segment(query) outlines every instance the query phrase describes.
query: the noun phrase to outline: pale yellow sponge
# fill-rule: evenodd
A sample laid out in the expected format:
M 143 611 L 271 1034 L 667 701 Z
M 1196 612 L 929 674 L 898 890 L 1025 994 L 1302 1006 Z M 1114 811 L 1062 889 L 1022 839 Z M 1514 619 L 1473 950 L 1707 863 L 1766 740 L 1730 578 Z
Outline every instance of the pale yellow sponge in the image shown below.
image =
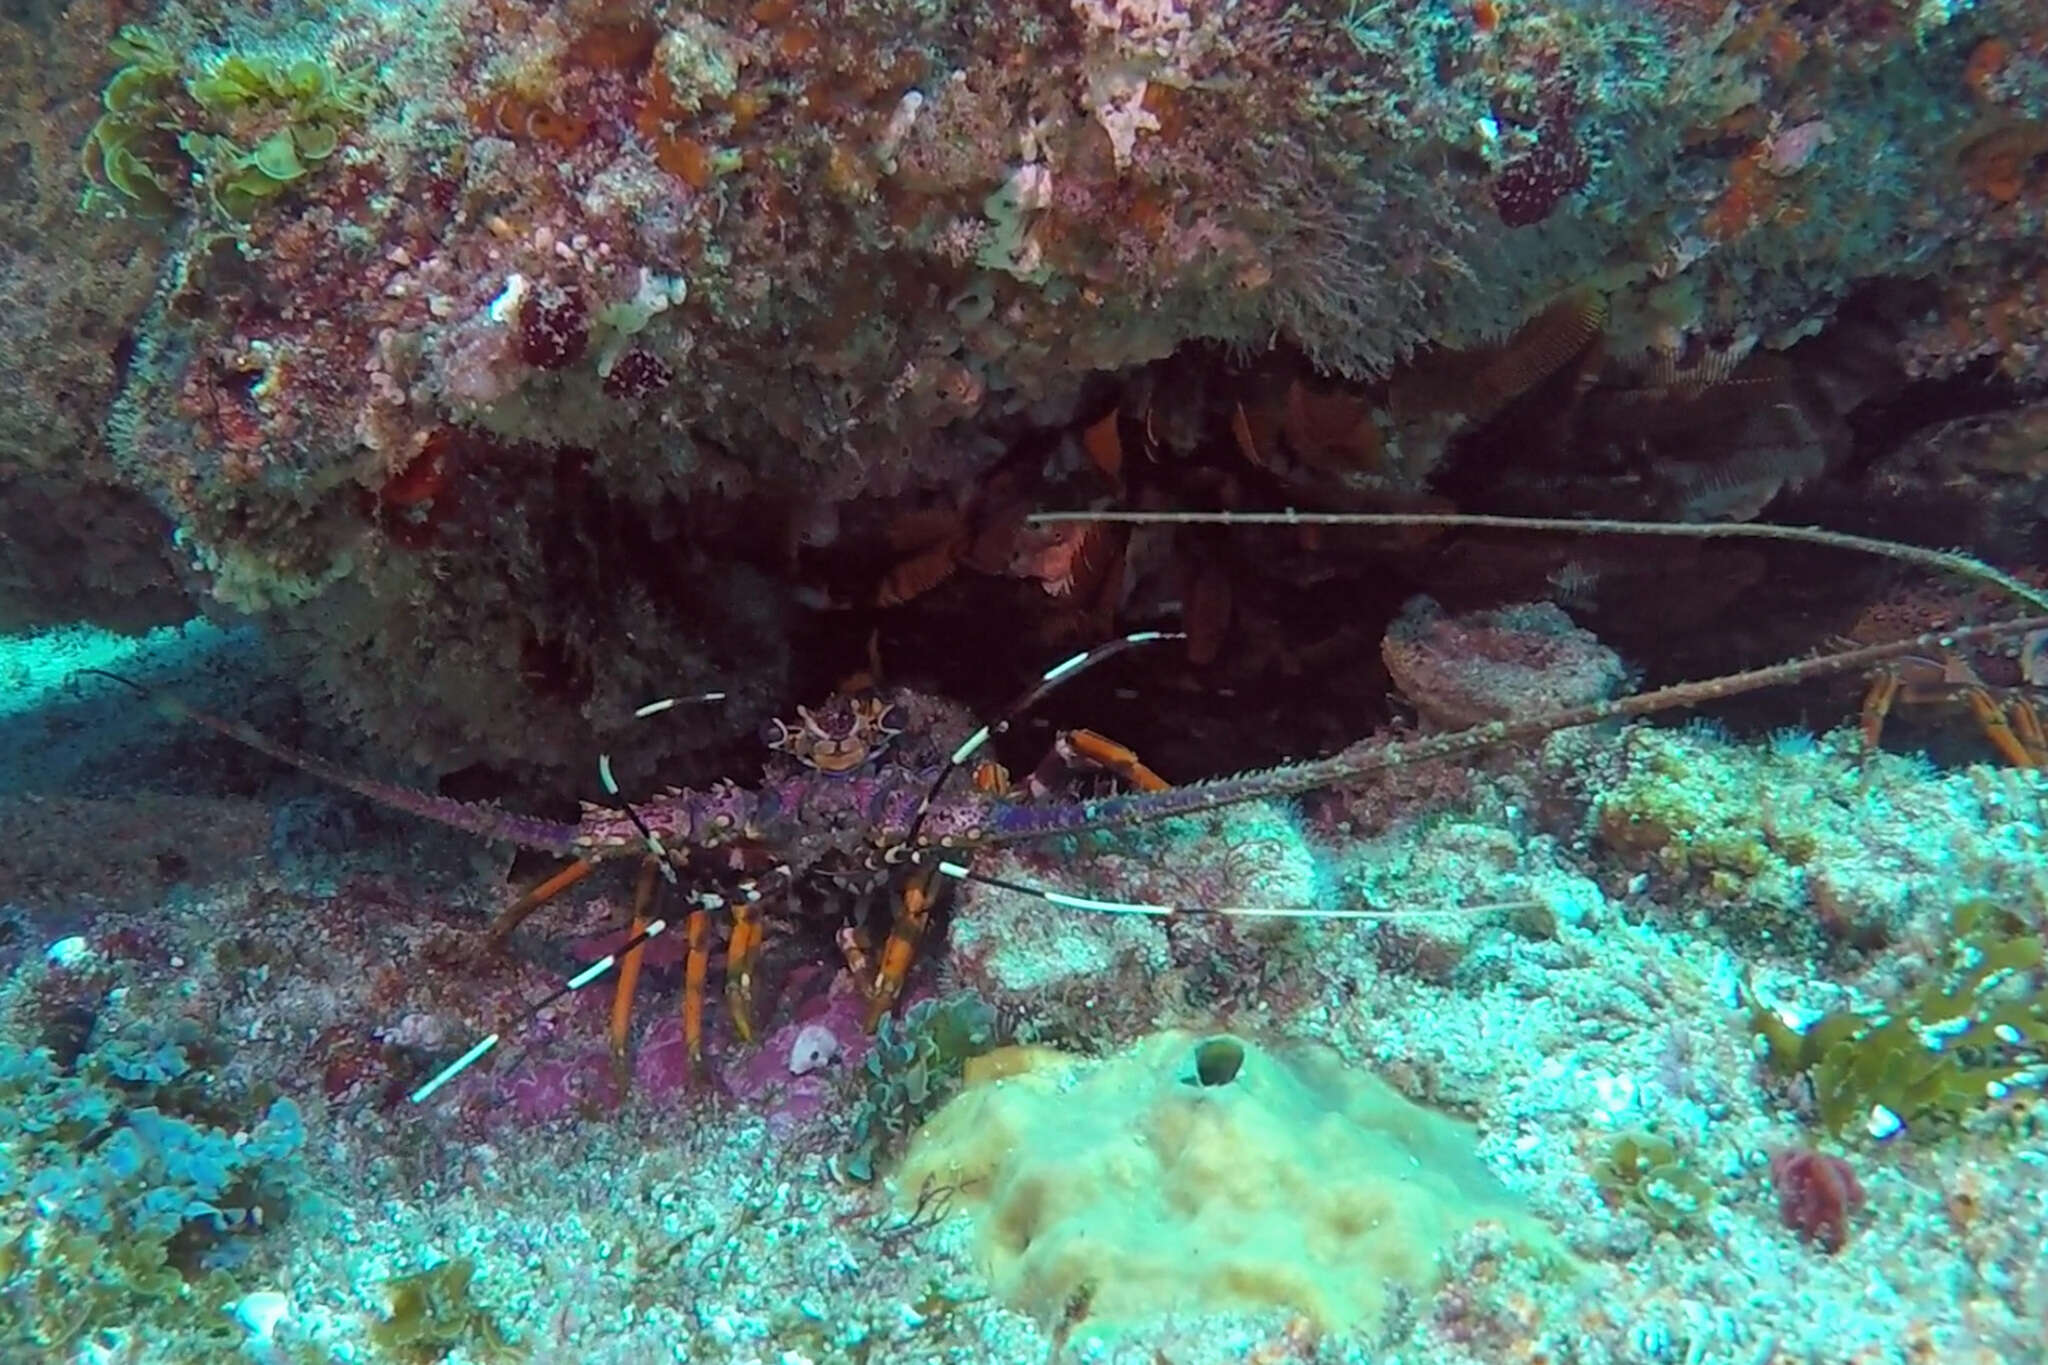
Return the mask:
M 1449 1240 L 1481 1219 L 1502 1222 L 1547 1256 L 1556 1244 L 1481 1166 L 1467 1125 L 1420 1107 L 1320 1045 L 1262 1046 L 1236 1036 L 1167 1032 L 1103 1060 L 1072 1057 L 1042 1049 L 1009 1049 L 979 1060 L 966 1087 L 917 1132 L 896 1179 L 897 1198 L 913 1205 L 924 1188 L 951 1188 L 953 1204 L 977 1215 L 986 1270 L 999 1297 L 1050 1325 L 1076 1312 L 1101 1325 L 1129 1324 L 1172 1311 L 1287 1308 L 1332 1331 L 1377 1325 L 1391 1289 L 1431 1290 Z

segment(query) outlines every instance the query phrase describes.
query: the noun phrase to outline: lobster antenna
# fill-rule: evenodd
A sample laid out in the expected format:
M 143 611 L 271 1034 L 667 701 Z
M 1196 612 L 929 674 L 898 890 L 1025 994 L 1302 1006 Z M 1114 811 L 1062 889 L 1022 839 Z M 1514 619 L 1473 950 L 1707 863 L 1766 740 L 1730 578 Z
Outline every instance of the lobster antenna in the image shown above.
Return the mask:
M 1141 631 L 1119 637 L 1074 655 L 1044 672 L 1036 683 L 999 712 L 995 720 L 980 727 L 950 754 L 916 807 L 906 836 L 899 846 L 914 860 L 914 844 L 932 805 L 945 784 L 966 761 L 998 735 L 1004 734 L 1020 716 L 1064 683 L 1100 663 L 1138 645 L 1187 638 L 1182 632 Z
M 389 809 L 406 813 L 482 838 L 509 842 L 525 848 L 573 856 L 579 828 L 506 812 L 490 806 L 474 805 L 356 774 L 308 752 L 279 743 L 245 723 L 212 715 L 124 676 L 97 668 L 80 668 L 75 674 L 104 677 L 136 693 L 167 719 L 201 726 L 339 789 L 352 792 Z
M 594 962 L 564 982 L 540 1001 L 522 1011 L 503 1027 L 488 1034 L 410 1093 L 407 1100 L 414 1105 L 422 1103 L 494 1050 L 508 1033 L 513 1033 L 558 1001 L 599 980 L 620 964 L 621 960 L 650 940 L 667 931 L 670 925 L 666 919 L 654 919 L 617 949 Z
M 648 852 L 657 862 L 666 881 L 672 886 L 677 884 L 677 876 L 665 845 L 623 795 L 613 773 L 609 753 L 605 752 L 599 754 L 598 768 L 601 783 L 608 795 L 615 799 L 641 836 Z
M 1208 511 L 1204 512 L 1047 512 L 1028 515 L 1026 524 L 1037 525 L 1079 521 L 1136 524 L 1190 524 L 1308 526 L 1449 527 L 1693 539 L 1763 539 L 1815 545 L 1880 556 L 1972 580 L 2007 593 L 2036 611 L 2048 613 L 2048 594 L 1977 558 L 1956 550 L 1938 550 L 1906 543 L 1822 529 L 1769 523 L 1695 523 L 1537 517 L 1455 513 L 1325 513 L 1288 510 L 1277 512 Z
M 631 935 L 616 948 L 565 980 L 539 1001 L 515 1014 L 507 1023 L 482 1038 L 408 1095 L 409 1103 L 422 1103 L 494 1050 L 503 1041 L 560 1000 L 595 983 L 625 963 L 640 947 L 674 927 L 668 918 L 652 918 L 640 931 Z M 690 897 L 696 909 L 719 910 L 729 905 L 728 897 L 712 892 L 699 892 Z M 750 878 L 736 884 L 735 889 L 750 902 L 761 898 L 756 879 Z M 774 874 L 787 876 L 787 868 L 781 868 Z
M 669 919 L 656 917 L 612 951 L 564 981 L 540 1001 L 520 1012 L 505 1026 L 490 1032 L 408 1095 L 409 1103 L 420 1104 L 491 1053 L 508 1033 L 516 1031 L 558 1001 L 604 978 L 648 942 L 671 928 Z M 633 823 L 669 884 L 677 884 L 677 874 L 665 845 L 624 797 L 614 775 L 609 751 L 599 754 L 598 767 L 601 784 Z M 644 719 L 684 704 L 725 700 L 727 693 L 716 691 L 692 695 L 662 698 L 635 709 L 634 719 Z M 701 908 L 714 909 L 724 906 L 725 898 L 712 893 L 699 893 L 694 899 Z M 742 888 L 752 890 L 751 880 Z
M 951 878 L 1026 895 L 1060 908 L 1108 915 L 1165 918 L 1208 916 L 1247 918 L 1336 920 L 1387 922 L 1414 919 L 1463 918 L 1494 912 L 1535 908 L 1543 902 L 1527 899 L 1438 909 L 1397 911 L 1371 907 L 1355 909 L 1324 909 L 1319 907 L 1182 905 L 1158 902 L 1104 900 L 1052 891 L 1003 878 L 974 872 L 958 862 L 942 861 L 937 866 L 938 872 Z
M 998 812 L 996 824 L 976 841 L 978 847 L 1127 827 L 1135 823 L 1201 814 L 1248 802 L 1296 795 L 1317 788 L 1353 785 L 1370 775 L 1489 748 L 1532 743 L 1561 730 L 1691 708 L 1760 690 L 1838 676 L 1911 654 L 1925 654 L 2048 629 L 2048 615 L 2036 615 L 1943 632 L 1933 632 L 1834 654 L 1797 657 L 1772 665 L 1509 720 L 1494 720 L 1459 730 L 1394 741 L 1361 740 L 1329 756 L 1151 792 L 1112 796 L 1090 803 L 1082 820 L 1071 809 L 1017 805 Z

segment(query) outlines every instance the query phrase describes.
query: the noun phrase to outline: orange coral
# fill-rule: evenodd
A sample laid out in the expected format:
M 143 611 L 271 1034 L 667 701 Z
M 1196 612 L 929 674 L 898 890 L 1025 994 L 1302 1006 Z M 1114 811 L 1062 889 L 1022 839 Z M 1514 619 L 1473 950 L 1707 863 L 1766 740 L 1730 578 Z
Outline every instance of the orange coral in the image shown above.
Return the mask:
M 443 426 L 429 433 L 412 459 L 381 486 L 377 497 L 386 506 L 392 508 L 410 508 L 433 500 L 446 486 L 459 438 L 454 429 Z
M 573 107 L 563 107 L 561 78 L 571 72 L 618 72 L 635 75 L 650 65 L 659 31 L 646 19 L 601 20 L 579 34 L 555 62 L 552 70 L 529 71 L 498 88 L 469 101 L 468 109 L 473 125 L 483 132 L 528 145 L 545 143 L 569 152 L 583 145 L 596 127 L 597 119 L 580 101 Z
M 1996 37 L 1987 37 L 1979 42 L 1972 51 L 1965 67 L 1964 80 L 1967 87 L 1981 100 L 1989 101 L 1996 95 L 1993 86 L 2012 56 L 2012 48 L 2004 40 Z
M 2002 124 L 1966 143 L 1957 159 L 1965 180 L 1973 189 L 2000 204 L 2012 203 L 2026 193 L 2034 173 L 2034 162 L 2048 151 L 2048 125 L 2035 120 Z
M 627 72 L 636 74 L 646 69 L 652 60 L 659 33 L 652 21 L 637 18 L 596 24 L 573 41 L 563 59 L 563 68 Z
M 704 190 L 713 177 L 714 165 L 710 149 L 697 139 L 684 133 L 655 140 L 656 162 L 662 169 L 694 190 Z
M 591 131 L 592 121 L 588 116 L 572 115 L 546 102 L 507 89 L 472 101 L 469 108 L 472 121 L 479 131 L 525 144 L 544 142 L 565 150 L 572 150 L 581 145 Z
M 804 25 L 792 25 L 781 29 L 776 36 L 774 47 L 777 58 L 784 63 L 794 64 L 806 61 L 819 50 L 820 40 L 816 30 Z
M 656 65 L 648 74 L 648 95 L 634 114 L 635 127 L 652 147 L 657 164 L 666 172 L 695 190 L 704 190 L 712 181 L 715 165 L 711 148 L 700 139 L 683 130 L 692 113 L 677 101 L 673 84 L 665 70 Z
M 1157 121 L 1158 126 L 1154 131 L 1159 139 L 1167 141 L 1177 140 L 1185 133 L 1188 120 L 1187 98 L 1183 92 L 1161 81 L 1153 81 L 1147 84 L 1140 102 L 1142 109 Z
M 1777 191 L 1772 178 L 1764 168 L 1766 149 L 1760 142 L 1731 165 L 1728 186 L 1703 223 L 1708 234 L 1718 241 L 1732 240 L 1756 226 L 1769 212 L 1775 200 Z

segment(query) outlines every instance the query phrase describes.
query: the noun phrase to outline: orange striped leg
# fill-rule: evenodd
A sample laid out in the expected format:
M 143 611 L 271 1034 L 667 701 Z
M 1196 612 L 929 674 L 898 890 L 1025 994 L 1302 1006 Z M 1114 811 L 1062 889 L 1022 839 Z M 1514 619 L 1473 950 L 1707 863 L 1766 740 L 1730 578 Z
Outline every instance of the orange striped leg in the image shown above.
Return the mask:
M 1081 762 L 1110 771 L 1139 792 L 1154 792 L 1165 790 L 1170 785 L 1138 759 L 1134 751 L 1091 730 L 1082 729 L 1065 733 L 1061 738 Z
M 1063 774 L 1086 769 L 1106 771 L 1118 777 L 1135 790 L 1147 792 L 1162 791 L 1170 785 L 1140 761 L 1131 749 L 1091 730 L 1079 729 L 1060 733 L 1046 756 L 1032 776 L 1031 789 L 1041 795 L 1053 788 Z
M 1894 671 L 1887 668 L 1874 676 L 1863 700 L 1861 711 L 1861 735 L 1865 757 L 1874 754 L 1878 749 L 1884 725 L 1901 686 L 1900 676 Z
M 529 916 L 542 905 L 587 876 L 597 864 L 593 859 L 581 858 L 567 865 L 523 895 L 497 917 L 488 932 L 493 944 L 500 944 Z
M 2030 768 L 2036 766 L 2034 757 L 2015 734 L 2003 710 L 1983 688 L 1971 688 L 1967 695 L 1968 704 L 1986 735 L 2005 758 L 2015 767 Z
M 642 963 L 643 945 L 627 952 L 619 961 L 608 1031 L 615 1070 L 623 1090 L 630 1073 L 628 1053 L 632 1004 Z M 637 937 L 645 931 L 650 918 L 649 912 L 657 887 L 658 862 L 650 857 L 643 860 L 634 893 L 629 938 Z
M 847 969 L 856 982 L 867 983 L 874 968 L 872 943 L 864 929 L 858 925 L 849 924 L 841 928 L 835 938 Z
M 751 1042 L 754 1036 L 752 1005 L 752 974 L 763 940 L 763 931 L 756 903 L 741 898 L 733 903 L 733 926 L 727 953 L 726 992 L 729 1010 L 737 1033 L 742 1041 Z
M 2034 761 L 2034 766 L 2048 765 L 2048 734 L 2044 734 L 2039 714 L 2031 701 L 2019 697 L 2009 707 L 2009 716 L 2013 730 Z
M 929 919 L 937 876 L 937 868 L 913 868 L 902 889 L 882 956 L 882 961 L 870 994 L 865 1026 L 870 1031 L 874 1030 L 899 997 Z
M 709 958 L 710 916 L 708 909 L 698 906 L 690 911 L 686 921 L 685 934 L 686 953 L 683 991 L 681 997 L 682 1028 L 693 1073 L 701 1062 L 705 987 Z

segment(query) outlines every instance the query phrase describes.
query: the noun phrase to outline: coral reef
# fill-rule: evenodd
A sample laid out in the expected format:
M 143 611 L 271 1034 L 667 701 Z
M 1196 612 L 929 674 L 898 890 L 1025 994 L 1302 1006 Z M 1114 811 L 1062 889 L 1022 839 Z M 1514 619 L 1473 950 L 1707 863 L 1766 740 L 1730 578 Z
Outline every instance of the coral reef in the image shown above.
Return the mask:
M 0 1355 L 103 1360 L 1063 1361 L 1126 1365 L 2034 1359 L 2042 1344 L 2048 851 L 2037 757 L 2044 642 L 1948 647 L 2037 593 L 2048 320 L 2048 39 L 2035 0 L 1414 0 L 337 0 L 318 6 L 27 0 L 0 17 L 0 630 L 90 618 L 135 638 L 56 629 L 0 648 Z M 1288 800 L 1207 807 L 1257 770 L 1410 736 L 1927 631 L 1854 728 L 1859 678 L 1716 702 L 1699 722 L 1593 725 Z M 501 806 L 550 829 L 602 790 L 620 834 L 514 934 L 484 930 L 540 868 L 405 813 Z M 1787 541 L 1532 535 L 1510 515 L 1802 524 L 1956 544 L 2012 573 L 1924 583 L 1929 558 Z M 714 791 L 661 879 L 632 1013 L 605 997 L 634 915 L 623 865 L 669 836 L 668 782 Z M 1160 781 L 1200 816 L 1034 841 L 1052 812 L 1115 813 Z M 1482 525 L 1230 524 L 1232 512 L 1503 513 Z M 949 874 L 906 914 L 909 845 L 874 833 L 926 815 Z M 903 988 L 877 995 L 880 929 L 919 933 Z M 721 987 L 739 1003 L 688 1036 L 672 996 Z M 239 743 L 241 721 L 316 760 L 291 773 Z M 918 805 L 947 755 L 964 799 Z M 383 772 L 334 794 L 305 773 Z
M 31 6 L 0 17 L 0 233 L 7 260 L 0 272 L 0 331 L 8 358 L 8 400 L 0 406 L 0 620 L 9 631 L 81 618 L 132 630 L 183 619 L 193 610 L 167 537 L 174 523 L 152 504 L 148 491 L 121 485 L 103 432 L 107 414 L 126 378 L 134 346 L 133 330 L 154 292 L 170 245 L 151 224 L 81 212 L 80 143 L 99 106 L 94 70 L 103 59 L 104 29 Z
M 23 497 L 93 498 L 110 481 L 152 503 L 178 534 L 177 564 L 141 563 L 134 534 L 88 541 L 78 588 L 52 596 L 107 621 L 165 611 L 180 579 L 222 608 L 275 614 L 299 642 L 307 675 L 362 731 L 444 772 L 481 760 L 559 772 L 616 738 L 646 695 L 723 686 L 735 701 L 636 737 L 645 759 L 706 757 L 756 723 L 793 665 L 776 643 L 802 604 L 867 597 L 871 584 L 792 582 L 791 566 L 842 540 L 858 562 L 911 503 L 965 505 L 1008 447 L 1092 420 L 1100 380 L 1211 344 L 1290 347 L 1319 377 L 1235 407 L 1244 449 L 1261 456 L 1286 439 L 1329 486 L 1415 491 L 1482 430 L 1550 391 L 1597 385 L 1614 448 L 1701 392 L 1760 393 L 1767 362 L 1850 312 L 1859 285 L 1946 272 L 1959 283 L 1883 345 L 1931 373 L 1992 349 L 2016 377 L 2035 377 L 2024 305 L 1958 348 L 1928 330 L 1971 328 L 1974 284 L 2037 253 L 2043 198 L 2029 167 L 2048 77 L 2021 0 L 1903 13 L 1765 5 L 1728 17 L 1685 5 L 1020 5 L 987 20 L 952 5 L 493 6 L 487 14 L 348 3 L 298 25 L 201 0 L 177 0 L 125 30 L 97 7 L 67 17 L 53 62 L 30 19 L 7 21 L 6 69 L 56 113 L 14 153 L 27 190 L 7 210 L 35 254 L 0 283 L 32 361 L 5 457 L 15 469 L 88 471 Z M 1664 462 L 1665 497 L 1697 515 L 1743 514 L 1821 472 L 1819 428 L 1779 398 L 1759 403 L 1741 460 Z M 1234 613 L 1193 560 L 1205 611 Z

